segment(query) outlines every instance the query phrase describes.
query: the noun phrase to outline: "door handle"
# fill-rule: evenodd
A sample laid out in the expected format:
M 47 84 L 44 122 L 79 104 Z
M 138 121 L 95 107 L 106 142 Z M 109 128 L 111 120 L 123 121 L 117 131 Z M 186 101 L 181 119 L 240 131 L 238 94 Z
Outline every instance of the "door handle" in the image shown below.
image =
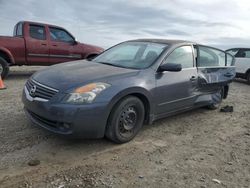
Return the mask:
M 192 76 L 190 79 L 190 81 L 194 81 L 198 78 L 196 76 Z
M 51 45 L 56 47 L 58 45 L 55 44 Z
M 46 46 L 48 44 L 44 43 L 41 43 L 41 45 Z

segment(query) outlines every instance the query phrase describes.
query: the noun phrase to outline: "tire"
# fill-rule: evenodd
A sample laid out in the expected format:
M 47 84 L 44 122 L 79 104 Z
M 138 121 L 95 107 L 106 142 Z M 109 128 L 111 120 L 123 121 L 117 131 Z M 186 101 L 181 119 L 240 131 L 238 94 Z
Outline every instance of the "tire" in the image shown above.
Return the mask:
M 246 76 L 247 82 L 250 86 L 250 70 Z
M 211 98 L 212 96 L 212 103 L 206 107 L 209 109 L 212 110 L 218 109 L 223 99 L 224 93 L 224 89 L 221 89 L 221 90 L 213 94 L 212 94 Z
M 132 96 L 129 96 L 119 101 L 112 110 L 110 115 L 108 121 L 105 134 L 106 137 L 114 142 L 119 144 L 128 142 L 134 138 L 137 134 L 141 128 L 143 124 L 145 115 L 145 110 L 144 105 L 141 100 L 136 97 Z
M 6 78 L 9 72 L 9 64 L 8 63 L 4 58 L 0 57 L 0 74 L 2 79 Z

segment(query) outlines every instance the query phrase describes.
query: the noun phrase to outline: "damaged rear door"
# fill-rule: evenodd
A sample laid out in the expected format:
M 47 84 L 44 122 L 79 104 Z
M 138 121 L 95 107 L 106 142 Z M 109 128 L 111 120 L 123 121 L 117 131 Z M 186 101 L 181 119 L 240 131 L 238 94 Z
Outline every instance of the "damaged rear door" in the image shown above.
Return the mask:
M 235 76 L 235 74 L 234 57 L 228 53 L 218 49 L 201 45 L 195 45 L 197 59 L 198 81 L 198 90 L 202 92 L 213 92 L 218 90 L 227 85 L 231 82 Z

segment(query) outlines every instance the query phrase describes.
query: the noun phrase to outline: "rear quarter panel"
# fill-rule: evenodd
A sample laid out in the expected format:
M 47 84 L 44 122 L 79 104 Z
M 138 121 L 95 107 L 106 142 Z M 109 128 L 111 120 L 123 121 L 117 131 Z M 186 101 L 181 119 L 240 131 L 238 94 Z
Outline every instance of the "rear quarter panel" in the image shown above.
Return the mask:
M 20 65 L 26 64 L 25 49 L 25 42 L 23 38 L 21 37 L 8 37 L 0 36 L 0 51 L 6 52 L 4 51 L 9 51 L 9 52 L 12 56 L 14 60 L 13 64 Z

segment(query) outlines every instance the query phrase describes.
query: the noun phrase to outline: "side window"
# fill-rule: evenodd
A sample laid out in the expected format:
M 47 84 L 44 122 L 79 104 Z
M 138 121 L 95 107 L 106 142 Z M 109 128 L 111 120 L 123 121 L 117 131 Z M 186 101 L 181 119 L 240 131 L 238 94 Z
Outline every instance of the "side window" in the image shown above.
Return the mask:
M 199 53 L 198 64 L 197 62 L 198 67 L 206 67 L 221 66 L 225 66 L 226 60 L 225 56 L 225 52 L 215 49 L 208 47 L 203 46 L 199 46 Z
M 14 32 L 14 36 L 23 36 L 23 23 L 18 23 L 15 27 Z
M 45 27 L 43 26 L 34 25 L 30 25 L 30 30 L 29 28 L 30 35 L 32 38 L 40 40 L 45 40 L 46 38 Z
M 23 36 L 23 24 L 21 23 L 19 23 L 17 27 L 17 31 L 16 35 L 19 36 Z
M 228 54 L 227 55 L 227 61 L 226 66 L 233 66 L 234 64 L 234 59 L 232 55 Z
M 235 55 L 236 58 L 246 58 L 246 54 L 247 56 L 246 52 L 249 50 L 239 49 L 237 53 Z
M 73 42 L 74 40 L 74 39 L 69 33 L 62 29 L 51 27 L 49 27 L 50 32 L 50 36 L 51 40 L 65 42 Z
M 194 62 L 193 59 L 193 54 L 192 47 L 190 46 L 181 46 L 183 47 L 176 48 L 167 58 L 164 63 L 170 63 L 181 64 L 182 66 L 182 68 L 189 68 L 193 67 Z
M 242 58 L 250 58 L 250 49 L 240 49 L 236 55 L 235 56 L 235 57 Z

